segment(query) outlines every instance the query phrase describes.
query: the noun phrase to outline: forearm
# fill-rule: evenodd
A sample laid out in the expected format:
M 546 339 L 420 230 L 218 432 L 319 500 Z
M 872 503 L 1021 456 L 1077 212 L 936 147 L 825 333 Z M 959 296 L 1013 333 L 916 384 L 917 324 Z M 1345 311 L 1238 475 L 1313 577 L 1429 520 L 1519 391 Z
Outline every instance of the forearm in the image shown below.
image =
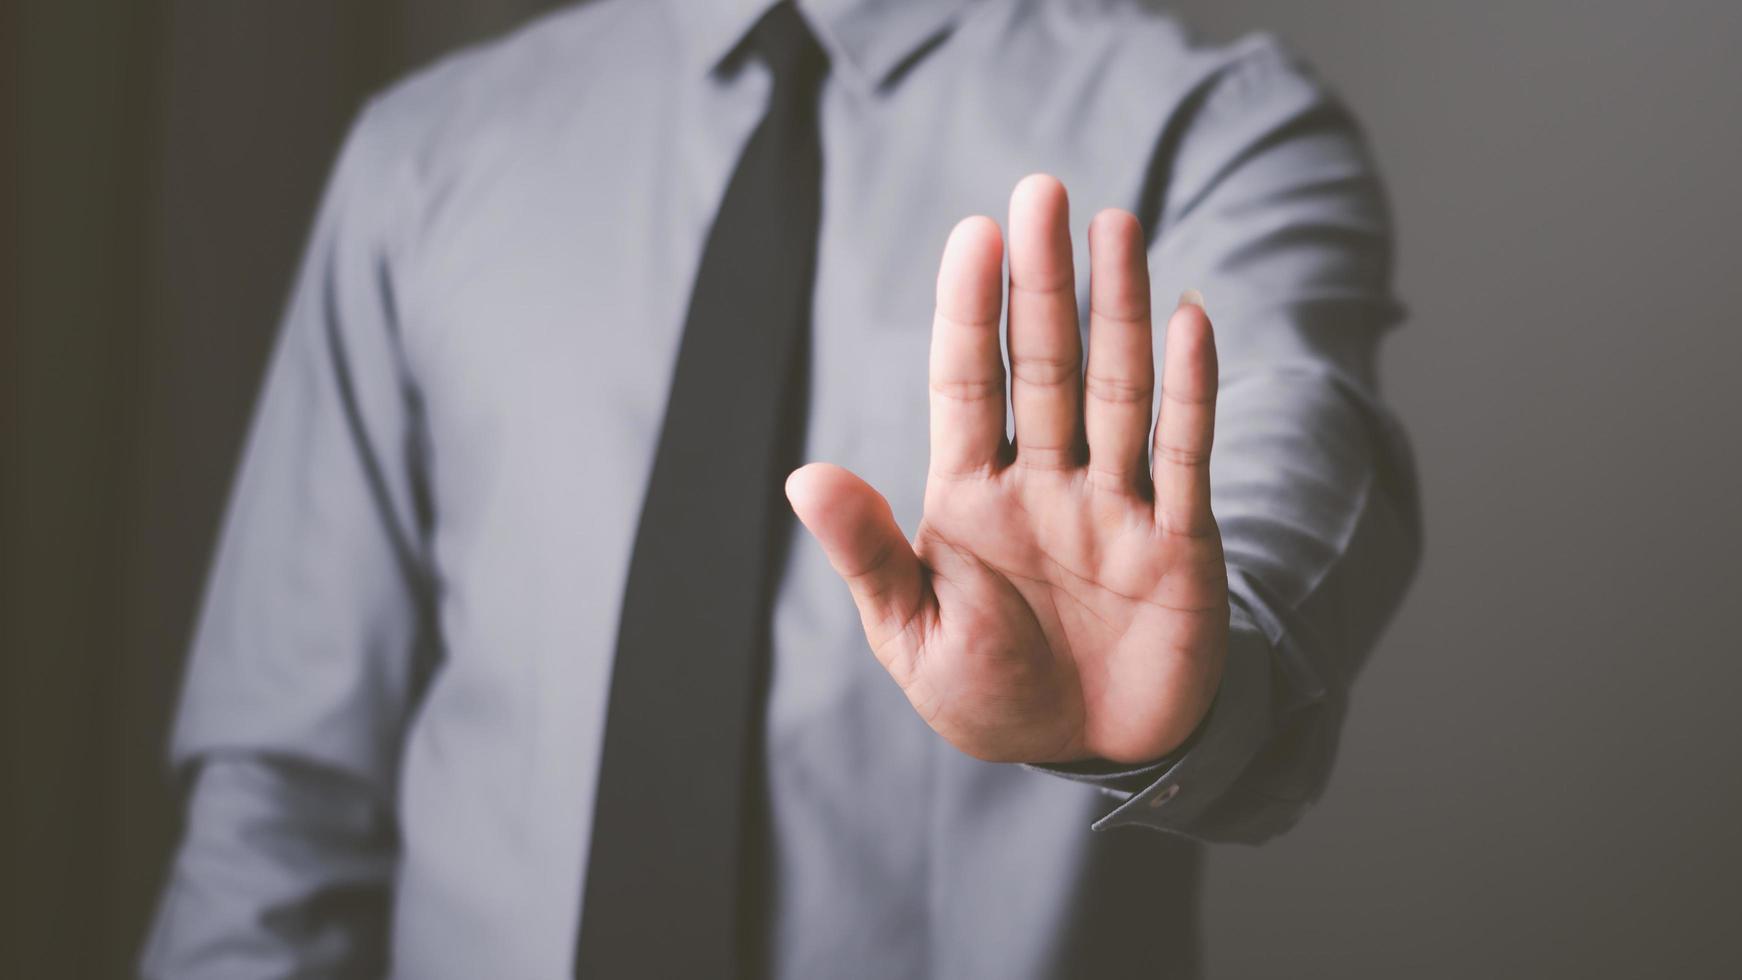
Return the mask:
M 1330 768 L 1349 686 L 1413 574 L 1420 546 L 1413 473 L 1407 444 L 1377 395 L 1379 341 L 1404 315 L 1391 290 L 1391 227 L 1376 171 L 1349 116 L 1304 71 L 1264 42 L 1219 82 L 1186 128 L 1151 260 L 1159 296 L 1197 287 L 1209 298 L 1221 359 L 1210 485 L 1228 573 L 1232 636 L 1220 689 L 1187 754 L 1144 774 L 1151 779 L 1099 826 L 1139 823 L 1211 840 L 1260 841 L 1289 827 L 1321 789 Z
M 1222 799 L 1203 813 L 1200 837 L 1259 841 L 1287 829 L 1321 790 L 1330 770 L 1349 688 L 1403 594 L 1419 559 L 1420 541 L 1412 465 L 1406 445 L 1370 392 L 1354 380 L 1325 371 L 1281 370 L 1233 379 L 1227 390 L 1226 456 L 1217 462 L 1218 514 L 1228 558 L 1231 597 L 1263 638 L 1271 675 L 1269 731 L 1260 750 Z
M 299 975 L 380 977 L 385 971 L 388 905 L 395 857 L 395 838 L 390 813 L 367 784 L 346 775 L 293 760 L 255 755 L 217 755 L 200 763 L 190 784 L 185 837 L 171 867 L 143 958 L 144 977 L 182 978 Z

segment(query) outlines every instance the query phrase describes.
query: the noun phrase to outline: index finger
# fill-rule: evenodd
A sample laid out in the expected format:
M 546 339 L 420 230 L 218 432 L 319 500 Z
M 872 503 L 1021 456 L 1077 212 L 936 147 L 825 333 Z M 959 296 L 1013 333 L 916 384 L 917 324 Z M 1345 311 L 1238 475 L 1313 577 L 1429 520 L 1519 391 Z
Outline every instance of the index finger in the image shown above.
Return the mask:
M 942 476 L 956 477 L 986 470 L 998 464 L 1005 441 L 1005 379 L 999 333 L 1002 293 L 1003 240 L 996 223 L 989 218 L 978 216 L 965 219 L 957 225 L 946 244 L 940 267 L 929 364 L 930 394 L 931 472 Z

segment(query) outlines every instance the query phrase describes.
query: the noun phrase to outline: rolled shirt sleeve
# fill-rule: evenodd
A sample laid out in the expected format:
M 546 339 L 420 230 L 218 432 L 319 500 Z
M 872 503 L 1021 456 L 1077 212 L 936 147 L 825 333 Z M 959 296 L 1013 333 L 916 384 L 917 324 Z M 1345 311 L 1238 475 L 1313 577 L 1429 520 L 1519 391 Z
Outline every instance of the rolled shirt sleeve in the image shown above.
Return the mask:
M 1230 646 L 1223 682 L 1209 714 L 1182 752 L 1144 768 L 1054 771 L 1101 786 L 1123 800 L 1095 828 L 1142 825 L 1211 840 L 1260 841 L 1291 826 L 1325 785 L 1352 679 L 1402 595 L 1420 556 L 1419 522 L 1412 463 L 1406 441 L 1379 398 L 1375 363 L 1380 337 L 1402 317 L 1391 291 L 1391 228 L 1378 175 L 1348 112 L 1272 41 L 1261 37 L 1245 41 L 1243 54 L 1211 79 L 1175 122 L 1176 152 L 1156 164 L 1165 180 L 1150 254 L 1157 297 L 1169 297 L 1189 287 L 1201 290 L 1216 328 L 1221 376 L 1211 468 L 1214 512 L 1224 540 L 1232 608 Z
M 224 525 L 190 659 L 172 747 L 173 763 L 189 788 L 188 824 L 159 907 L 142 968 L 149 976 L 343 975 L 380 973 L 393 858 L 392 796 L 404 721 L 433 649 L 423 546 L 427 507 L 418 479 L 416 405 L 401 361 L 393 304 L 394 223 L 406 180 L 366 111 L 345 144 L 329 183 L 274 351 Z

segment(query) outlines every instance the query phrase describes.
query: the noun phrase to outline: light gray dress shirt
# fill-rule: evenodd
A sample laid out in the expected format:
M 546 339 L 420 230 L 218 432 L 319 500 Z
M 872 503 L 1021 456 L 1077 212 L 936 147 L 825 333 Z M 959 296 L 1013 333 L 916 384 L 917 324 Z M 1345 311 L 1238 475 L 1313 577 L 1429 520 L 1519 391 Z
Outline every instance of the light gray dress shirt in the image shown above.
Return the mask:
M 595 0 L 432 66 L 371 101 L 339 157 L 282 330 L 222 534 L 174 737 L 173 759 L 189 781 L 188 823 L 144 958 L 152 976 L 382 975 L 422 978 L 559 978 L 572 968 L 619 603 L 693 276 L 724 184 L 766 101 L 767 72 L 730 54 L 769 0 Z M 1198 48 L 1165 15 L 1131 2 L 799 0 L 832 60 L 821 111 L 825 166 L 806 458 L 846 464 L 887 494 L 903 527 L 914 529 L 927 464 L 927 351 L 936 260 L 952 223 L 973 212 L 1001 216 L 1010 187 L 1029 171 L 1058 174 L 1071 192 L 1076 242 L 1099 207 L 1128 207 L 1146 222 L 1157 300 L 1200 288 L 1218 329 L 1222 385 L 1212 475 L 1235 609 L 1227 676 L 1210 716 L 1184 754 L 1139 771 L 985 764 L 963 756 L 926 728 L 868 651 L 848 594 L 811 540 L 796 532 L 776 602 L 766 749 L 770 897 L 765 968 L 776 977 L 996 978 L 1195 974 L 1196 840 L 1260 840 L 1290 825 L 1324 784 L 1351 679 L 1409 578 L 1418 550 L 1408 451 L 1376 395 L 1375 346 L 1401 313 L 1390 291 L 1390 227 L 1373 165 L 1347 115 L 1308 72 L 1264 37 Z M 717 801 L 693 799 L 693 820 L 710 821 Z

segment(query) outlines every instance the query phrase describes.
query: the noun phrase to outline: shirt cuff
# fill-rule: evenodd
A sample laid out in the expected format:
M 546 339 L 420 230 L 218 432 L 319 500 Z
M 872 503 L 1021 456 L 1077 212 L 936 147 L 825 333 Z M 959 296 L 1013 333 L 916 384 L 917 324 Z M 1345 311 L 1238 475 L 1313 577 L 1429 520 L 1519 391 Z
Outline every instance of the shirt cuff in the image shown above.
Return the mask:
M 1236 604 L 1232 609 L 1229 648 L 1220 685 L 1209 712 L 1189 741 L 1169 757 L 1140 766 L 1124 766 L 1099 760 L 1062 765 L 1030 766 L 1042 772 L 1098 786 L 1128 799 L 1092 825 L 1096 831 L 1132 824 L 1189 834 L 1197 821 L 1221 799 L 1268 740 L 1274 723 L 1270 642 L 1255 622 Z

